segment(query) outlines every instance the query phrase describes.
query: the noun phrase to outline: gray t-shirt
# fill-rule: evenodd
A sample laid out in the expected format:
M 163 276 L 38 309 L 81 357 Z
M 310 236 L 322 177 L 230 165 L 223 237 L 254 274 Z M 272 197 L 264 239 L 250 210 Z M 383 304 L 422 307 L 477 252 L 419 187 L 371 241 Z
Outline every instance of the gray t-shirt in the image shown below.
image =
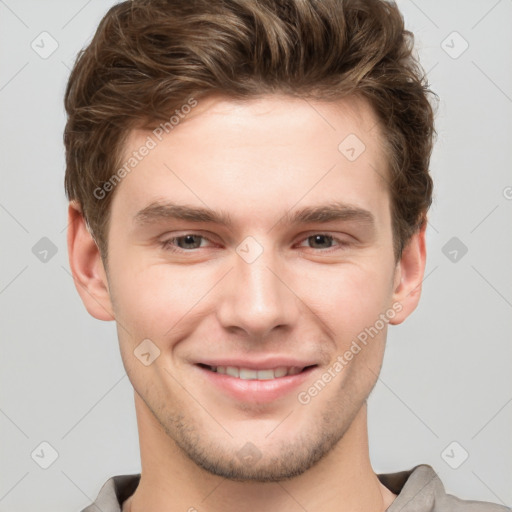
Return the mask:
M 432 467 L 424 463 L 406 471 L 377 475 L 381 483 L 397 496 L 386 512 L 511 512 L 511 509 L 505 506 L 481 501 L 463 500 L 445 492 L 443 484 Z M 123 502 L 133 494 L 139 483 L 140 474 L 114 476 L 108 479 L 101 489 L 94 503 L 82 510 L 82 512 L 121 512 Z

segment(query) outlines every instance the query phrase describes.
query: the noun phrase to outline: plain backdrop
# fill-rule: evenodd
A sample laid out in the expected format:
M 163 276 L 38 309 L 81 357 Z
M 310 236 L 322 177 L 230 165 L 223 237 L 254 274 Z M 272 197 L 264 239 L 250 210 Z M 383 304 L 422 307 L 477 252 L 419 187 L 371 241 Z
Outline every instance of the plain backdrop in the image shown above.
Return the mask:
M 371 459 L 376 472 L 400 471 L 424 462 L 433 466 L 449 492 L 465 499 L 477 499 L 512 505 L 512 388 L 511 384 L 512 232 L 512 0 L 487 0 L 427 2 L 399 1 L 408 28 L 415 33 L 417 48 L 432 87 L 440 98 L 437 119 L 438 140 L 432 159 L 435 194 L 427 233 L 428 261 L 420 306 L 404 325 L 391 327 L 381 376 L 369 400 L 369 431 Z M 79 49 L 86 45 L 112 0 L 0 0 L 0 147 L 1 169 L 0 216 L 2 239 L 0 269 L 1 354 L 0 415 L 1 440 L 0 511 L 78 511 L 93 501 L 107 477 L 141 471 L 132 389 L 122 366 L 114 324 L 94 320 L 84 309 L 70 276 L 66 247 L 66 201 L 63 188 L 65 166 L 62 136 L 65 120 L 62 98 L 69 72 Z

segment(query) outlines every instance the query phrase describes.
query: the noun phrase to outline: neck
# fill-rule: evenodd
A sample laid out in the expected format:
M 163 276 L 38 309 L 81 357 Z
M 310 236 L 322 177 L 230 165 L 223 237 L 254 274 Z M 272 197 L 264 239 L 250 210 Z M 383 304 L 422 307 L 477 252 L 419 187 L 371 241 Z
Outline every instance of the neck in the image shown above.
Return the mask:
M 368 446 L 366 402 L 362 407 L 348 429 L 332 451 L 311 468 L 303 474 L 285 481 L 268 483 L 231 481 L 207 472 L 193 463 L 179 447 L 170 439 L 136 392 L 135 401 L 139 431 L 142 469 L 140 482 L 135 492 L 123 505 L 123 512 L 142 512 L 147 509 L 153 512 L 197 511 L 206 509 L 210 512 L 234 512 L 243 509 L 248 512 L 254 512 L 263 510 L 296 511 L 298 507 L 309 512 L 346 512 L 350 511 L 367 512 L 385 511 L 396 496 L 380 483 L 370 464 Z

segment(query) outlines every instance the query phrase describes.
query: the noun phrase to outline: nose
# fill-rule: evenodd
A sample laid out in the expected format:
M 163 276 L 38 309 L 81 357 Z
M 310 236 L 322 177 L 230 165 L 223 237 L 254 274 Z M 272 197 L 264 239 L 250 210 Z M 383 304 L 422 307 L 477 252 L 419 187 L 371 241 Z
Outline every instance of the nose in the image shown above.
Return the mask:
M 299 312 L 299 299 L 293 290 L 290 272 L 285 269 L 285 262 L 279 260 L 279 256 L 273 254 L 271 250 L 265 249 L 257 259 L 250 263 L 236 253 L 233 254 L 233 267 L 224 280 L 220 294 L 218 298 L 217 317 L 222 326 L 226 329 L 233 331 L 243 331 L 245 335 L 254 339 L 265 339 L 275 328 L 291 328 L 298 318 Z

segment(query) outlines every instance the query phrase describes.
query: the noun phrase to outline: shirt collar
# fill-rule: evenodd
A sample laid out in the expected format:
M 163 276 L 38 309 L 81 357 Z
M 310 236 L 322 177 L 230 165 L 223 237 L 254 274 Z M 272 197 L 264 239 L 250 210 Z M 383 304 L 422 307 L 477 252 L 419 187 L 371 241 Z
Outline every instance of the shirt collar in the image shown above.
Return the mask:
M 420 510 L 427 512 L 433 509 L 435 495 L 444 494 L 444 488 L 434 469 L 430 465 L 422 464 L 405 471 L 390 473 L 376 474 L 381 483 L 397 496 L 386 512 L 403 512 Z M 139 483 L 141 474 L 135 474 L 117 475 L 109 478 L 102 487 L 94 503 L 87 507 L 81 512 L 121 512 L 123 502 L 134 493 Z

